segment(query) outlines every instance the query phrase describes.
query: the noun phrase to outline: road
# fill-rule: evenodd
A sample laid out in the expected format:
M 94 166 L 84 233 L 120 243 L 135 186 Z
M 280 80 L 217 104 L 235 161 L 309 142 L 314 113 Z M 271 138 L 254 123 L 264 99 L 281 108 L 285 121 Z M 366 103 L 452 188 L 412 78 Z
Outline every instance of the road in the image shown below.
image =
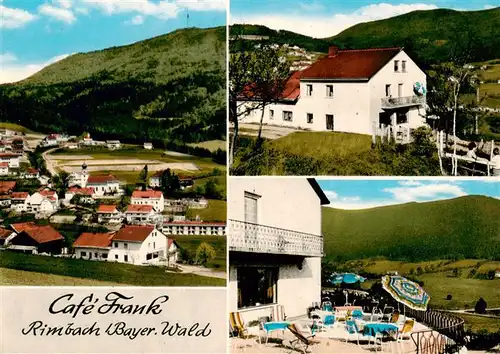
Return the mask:
M 58 175 L 58 172 L 56 168 L 54 162 L 53 164 L 52 159 L 48 158 L 47 155 L 59 149 L 60 149 L 60 147 L 56 147 L 45 151 L 42 153 L 42 157 L 44 160 L 46 164 L 46 167 L 49 172 L 52 176 Z

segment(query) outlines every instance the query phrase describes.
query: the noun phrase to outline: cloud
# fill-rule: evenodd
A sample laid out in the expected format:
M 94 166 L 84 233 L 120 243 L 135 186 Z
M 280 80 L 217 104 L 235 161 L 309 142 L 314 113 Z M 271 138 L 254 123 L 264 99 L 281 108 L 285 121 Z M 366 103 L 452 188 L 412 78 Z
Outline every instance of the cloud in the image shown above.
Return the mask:
M 496 8 L 496 6 L 488 4 L 487 4 L 483 6 L 483 9 L 488 10 L 488 9 L 492 9 Z
M 81 2 L 92 8 L 98 9 L 109 15 L 120 13 L 124 14 L 129 13 L 137 13 L 144 16 L 151 16 L 163 19 L 176 18 L 179 8 L 176 3 L 168 1 L 153 2 L 149 0 L 137 0 L 133 1 L 113 0 L 81 0 Z
M 406 186 L 382 189 L 383 191 L 392 194 L 392 195 L 396 202 L 401 202 L 403 203 L 415 201 L 446 199 L 468 195 L 459 185 L 448 183 L 434 183 L 432 184 L 428 184 L 410 187 Z
M 69 54 L 64 54 L 56 56 L 46 61 L 40 63 L 22 64 L 18 63 L 18 59 L 14 55 L 10 53 L 0 54 L 0 84 L 16 82 L 24 79 L 34 74 L 39 71 L 45 67 L 63 59 L 71 55 Z
M 324 193 L 330 201 L 336 200 L 338 198 L 338 194 L 334 191 L 330 190 L 325 190 Z
M 404 186 L 418 186 L 422 185 L 422 183 L 418 181 L 412 180 L 406 180 L 398 182 L 399 185 Z
M 35 20 L 36 16 L 27 11 L 22 9 L 11 8 L 5 7 L 7 6 L 0 5 L 0 29 L 4 28 L 7 29 L 21 28 L 30 22 Z
M 76 18 L 71 9 L 60 7 L 58 7 L 45 3 L 38 8 L 38 11 L 42 14 L 52 18 L 56 20 L 61 21 L 65 23 L 70 24 L 76 21 Z
M 404 4 L 394 5 L 386 3 L 381 3 L 362 7 L 350 13 L 343 14 L 339 13 L 330 15 L 322 15 L 311 16 L 311 14 L 281 14 L 271 15 L 267 14 L 233 15 L 231 18 L 231 23 L 258 24 L 264 25 L 274 29 L 283 29 L 319 38 L 329 37 L 335 35 L 352 26 L 359 23 L 383 19 L 403 14 L 417 10 L 429 10 L 439 8 L 435 5 L 419 3 L 413 4 Z
M 55 0 L 54 3 L 55 3 L 61 7 L 66 9 L 70 9 L 72 6 L 72 1 L 70 0 Z
M 326 207 L 336 208 L 334 209 L 355 210 L 368 209 L 373 208 L 392 205 L 397 204 L 394 200 L 362 200 L 361 198 L 357 200 L 345 200 L 333 201 Z M 344 199 L 349 199 L 348 197 Z
M 136 25 L 140 25 L 144 23 L 144 17 L 140 15 L 136 15 L 136 16 L 131 19 L 131 20 L 126 22 L 126 24 Z
M 226 11 L 226 2 L 223 0 L 177 0 L 177 5 L 182 8 L 184 8 L 195 11 Z

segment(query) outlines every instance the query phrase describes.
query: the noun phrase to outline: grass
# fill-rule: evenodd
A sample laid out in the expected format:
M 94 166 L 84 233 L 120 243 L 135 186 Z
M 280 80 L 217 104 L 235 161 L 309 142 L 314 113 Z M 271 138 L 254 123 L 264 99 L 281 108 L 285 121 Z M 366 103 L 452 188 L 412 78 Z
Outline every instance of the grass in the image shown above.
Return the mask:
M 482 329 L 485 329 L 493 333 L 499 331 L 500 327 L 500 318 L 492 318 L 472 315 L 466 314 L 457 313 L 453 313 L 453 315 L 460 317 L 465 320 L 466 328 L 476 332 Z
M 181 235 L 176 236 L 169 236 L 174 238 L 181 248 L 187 249 L 192 258 L 194 259 L 196 252 L 197 247 L 203 242 L 207 242 L 209 244 L 215 249 L 216 253 L 216 258 L 208 262 L 207 267 L 220 269 L 221 270 L 225 270 L 227 261 L 226 244 L 226 236 L 201 236 Z
M 7 129 L 18 132 L 29 134 L 34 132 L 20 125 L 13 123 L 4 122 L 0 122 L 0 129 Z
M 209 150 L 213 152 L 220 148 L 220 149 L 225 151 L 226 149 L 226 141 L 220 140 L 208 140 L 210 141 L 206 141 L 198 143 L 193 143 L 187 144 L 187 145 L 195 147 L 201 147 Z
M 201 220 L 208 221 L 218 221 L 225 222 L 227 213 L 227 202 L 222 200 L 216 200 L 210 199 L 208 207 L 203 209 L 193 209 L 191 208 L 187 210 L 186 217 L 188 219 L 195 219 L 198 214 Z
M 207 182 L 212 179 L 216 180 L 217 185 L 222 187 L 225 191 L 227 187 L 227 179 L 225 175 L 220 175 L 222 176 L 213 176 L 201 178 L 194 180 L 194 186 L 191 188 L 195 188 L 199 186 L 204 187 Z
M 102 262 L 73 259 L 49 257 L 16 253 L 4 251 L 0 259 L 0 274 L 4 268 L 57 275 L 123 284 L 141 286 L 225 286 L 225 280 L 216 278 L 206 277 L 190 274 L 184 274 L 166 273 L 165 268 L 152 266 L 138 266 L 109 262 Z M 21 278 L 18 283 L 23 283 Z

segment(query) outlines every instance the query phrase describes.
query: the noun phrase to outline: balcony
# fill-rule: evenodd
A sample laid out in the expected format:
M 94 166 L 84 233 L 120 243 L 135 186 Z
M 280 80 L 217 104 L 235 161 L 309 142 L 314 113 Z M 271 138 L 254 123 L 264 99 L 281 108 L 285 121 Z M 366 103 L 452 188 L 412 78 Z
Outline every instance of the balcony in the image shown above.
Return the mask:
M 426 101 L 424 96 L 419 96 L 413 95 L 415 96 L 395 97 L 385 97 L 381 99 L 381 105 L 382 109 L 394 109 L 398 108 L 415 106 L 424 105 Z
M 304 233 L 291 230 L 250 223 L 234 220 L 229 220 L 228 242 L 230 251 L 277 254 L 308 256 L 314 256 L 321 257 L 323 254 L 323 237 L 319 235 Z

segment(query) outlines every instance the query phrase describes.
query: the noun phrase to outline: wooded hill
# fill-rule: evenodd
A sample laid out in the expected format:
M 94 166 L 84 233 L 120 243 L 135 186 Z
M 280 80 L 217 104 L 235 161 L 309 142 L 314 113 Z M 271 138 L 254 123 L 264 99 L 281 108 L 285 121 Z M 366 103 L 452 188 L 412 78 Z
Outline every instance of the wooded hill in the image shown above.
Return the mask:
M 119 139 L 125 142 L 135 142 L 152 141 L 158 143 L 163 141 L 192 142 L 216 139 L 225 139 L 226 127 L 226 80 L 225 67 L 226 31 L 224 27 L 205 29 L 192 28 L 177 30 L 171 33 L 129 45 L 73 55 L 42 70 L 26 80 L 13 84 L 0 85 L 0 117 L 2 121 L 14 122 L 36 131 L 45 132 L 66 132 L 70 134 L 80 134 L 87 130 L 96 139 Z
M 326 260 L 344 260 L 383 257 L 394 260 L 417 261 L 440 259 L 459 259 L 464 258 L 500 260 L 500 200 L 482 196 L 466 196 L 458 198 L 424 203 L 411 203 L 360 210 L 343 210 L 327 207 L 323 207 L 323 228 L 325 256 Z
M 347 49 L 357 49 L 377 47 L 388 47 L 403 46 L 410 56 L 423 66 L 442 61 L 457 60 L 464 60 L 468 62 L 481 61 L 500 58 L 500 7 L 492 9 L 477 11 L 459 11 L 443 9 L 416 11 L 387 19 L 357 24 L 332 37 L 318 39 L 283 30 L 275 31 L 264 26 L 250 25 L 235 25 L 231 27 L 231 35 L 244 34 L 253 34 L 271 37 L 270 41 L 274 43 L 296 45 L 313 52 L 327 52 L 328 46 L 335 45 Z

